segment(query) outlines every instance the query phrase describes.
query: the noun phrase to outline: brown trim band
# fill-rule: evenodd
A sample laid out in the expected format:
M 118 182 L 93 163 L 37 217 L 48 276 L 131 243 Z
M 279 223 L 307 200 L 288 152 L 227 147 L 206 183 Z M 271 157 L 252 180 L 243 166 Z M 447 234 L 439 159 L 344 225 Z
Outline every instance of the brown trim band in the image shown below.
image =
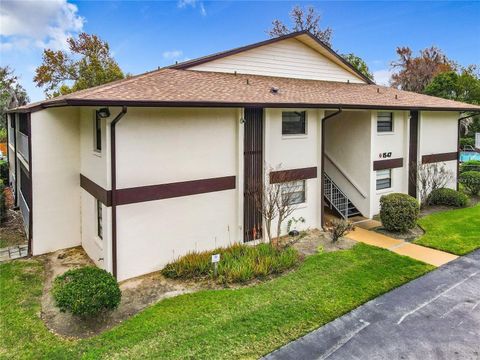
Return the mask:
M 424 155 L 422 157 L 422 164 L 426 164 L 439 162 L 450 161 L 458 160 L 458 152 L 451 152 L 449 153 L 440 153 L 436 154 Z
M 117 205 L 123 205 L 149 201 L 179 197 L 226 190 L 235 189 L 236 185 L 236 176 L 228 176 L 226 177 L 222 177 L 189 181 L 147 186 L 144 186 L 132 188 L 118 189 L 115 197 Z
M 103 188 L 86 177 L 80 173 L 80 186 L 89 193 L 95 198 L 102 202 L 106 206 L 111 206 L 112 203 L 111 190 L 107 190 Z
M 373 164 L 373 169 L 374 171 L 388 169 L 399 168 L 403 167 L 404 159 L 402 158 L 397 158 L 395 159 L 391 159 L 374 161 Z
M 311 167 L 307 168 L 301 168 L 288 170 L 274 171 L 270 172 L 269 176 L 270 178 L 270 183 L 278 183 L 292 181 L 302 180 L 309 179 L 317 177 L 317 167 Z

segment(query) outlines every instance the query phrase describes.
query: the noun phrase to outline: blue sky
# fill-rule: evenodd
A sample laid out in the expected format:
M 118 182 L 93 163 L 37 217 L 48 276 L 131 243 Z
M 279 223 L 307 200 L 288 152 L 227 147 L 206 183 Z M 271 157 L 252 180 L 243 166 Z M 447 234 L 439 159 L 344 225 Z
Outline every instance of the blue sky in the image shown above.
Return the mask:
M 395 51 L 396 46 L 409 46 L 416 51 L 432 45 L 440 47 L 451 58 L 463 65 L 480 64 L 480 2 L 349 2 L 345 1 L 325 2 L 224 1 L 216 2 L 194 0 L 166 1 L 77 1 L 55 0 L 30 2 L 2 0 L 0 4 L 0 64 L 13 67 L 28 92 L 32 101 L 43 99 L 43 91 L 33 84 L 34 69 L 41 63 L 42 48 L 47 47 L 64 48 L 66 37 L 81 31 L 97 34 L 109 43 L 116 59 L 124 71 L 135 74 L 180 61 L 263 40 L 269 37 L 266 33 L 275 17 L 288 23 L 288 14 L 295 3 L 304 6 L 313 5 L 322 14 L 322 25 L 333 28 L 333 48 L 342 53 L 352 52 L 364 59 L 374 73 L 378 82 L 384 83 L 388 77 L 390 62 L 396 58 Z

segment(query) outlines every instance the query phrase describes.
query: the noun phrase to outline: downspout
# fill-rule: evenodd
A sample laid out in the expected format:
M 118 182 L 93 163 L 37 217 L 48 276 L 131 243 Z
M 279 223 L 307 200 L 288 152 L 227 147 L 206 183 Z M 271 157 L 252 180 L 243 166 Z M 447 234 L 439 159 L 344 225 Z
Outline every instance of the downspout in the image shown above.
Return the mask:
M 324 183 L 325 179 L 324 173 L 325 151 L 325 124 L 327 120 L 339 114 L 343 111 L 342 108 L 337 108 L 339 109 L 335 112 L 322 118 L 321 123 L 321 176 L 320 174 L 321 180 L 321 227 L 323 228 L 325 224 L 324 210 L 325 208 L 325 199 L 324 197 L 325 187 Z
M 460 173 L 460 154 L 461 150 L 460 145 L 460 141 L 461 137 L 460 130 L 461 121 L 466 119 L 480 114 L 480 113 L 476 112 L 474 112 L 466 116 L 462 117 L 458 119 L 457 130 L 457 154 L 456 175 L 456 189 L 458 192 L 459 188 L 459 180 L 458 180 Z
M 111 166 L 111 202 L 112 224 L 112 268 L 113 276 L 117 279 L 117 228 L 116 205 L 116 139 L 116 125 L 127 112 L 127 107 L 123 106 L 121 111 L 110 124 L 110 137 Z

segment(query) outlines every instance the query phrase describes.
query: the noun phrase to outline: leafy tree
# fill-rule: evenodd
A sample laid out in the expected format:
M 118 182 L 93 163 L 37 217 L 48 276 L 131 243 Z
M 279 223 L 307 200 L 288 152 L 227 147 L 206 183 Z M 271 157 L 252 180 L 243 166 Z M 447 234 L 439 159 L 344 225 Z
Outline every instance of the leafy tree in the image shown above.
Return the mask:
M 434 77 L 424 90 L 425 94 L 431 95 L 448 99 L 460 101 L 473 104 L 480 104 L 480 79 L 475 66 L 471 66 L 461 69 L 461 72 L 451 71 L 441 73 Z M 462 135 L 472 138 L 474 137 L 476 132 L 480 132 L 480 116 L 477 115 L 463 120 L 461 126 Z
M 67 40 L 70 51 L 54 51 L 50 49 L 45 49 L 43 55 L 43 63 L 36 70 L 36 74 L 34 80 L 37 86 L 45 88 L 45 93 L 48 97 L 62 95 L 96 86 L 120 79 L 124 79 L 124 74 L 110 53 L 110 49 L 108 43 L 100 39 L 97 35 L 82 33 L 76 38 L 71 37 Z
M 341 56 L 352 65 L 361 73 L 365 76 L 370 79 L 373 79 L 373 75 L 370 71 L 368 66 L 364 60 L 352 53 L 348 53 L 350 54 L 342 54 Z
M 398 56 L 398 60 L 391 63 L 391 67 L 399 72 L 392 74 L 391 83 L 393 87 L 408 91 L 422 93 L 427 85 L 431 82 L 434 77 L 441 73 L 455 70 L 455 64 L 447 58 L 445 54 L 438 48 L 433 46 L 420 51 L 420 56 L 414 57 L 412 50 L 408 47 L 398 47 L 396 51 Z
M 293 24 L 290 28 L 281 21 L 276 18 L 272 23 L 272 27 L 267 33 L 272 37 L 277 37 L 289 34 L 289 33 L 294 32 L 307 30 L 324 43 L 329 46 L 331 46 L 332 29 L 328 27 L 322 30 L 319 24 L 321 17 L 316 11 L 314 7 L 310 6 L 304 9 L 297 5 L 292 10 L 290 13 L 290 19 Z
M 14 71 L 8 66 L 4 67 L 0 67 L 0 117 L 1 115 L 0 128 L 5 127 L 5 115 L 8 110 L 16 107 L 24 105 L 30 101 L 27 95 L 26 91 L 18 82 L 18 78 L 14 75 Z
M 444 98 L 454 100 L 475 104 L 480 104 L 480 79 L 474 72 L 473 67 L 466 68 L 459 73 L 452 71 L 441 73 L 434 77 L 432 81 L 426 86 L 424 93 L 426 94 Z

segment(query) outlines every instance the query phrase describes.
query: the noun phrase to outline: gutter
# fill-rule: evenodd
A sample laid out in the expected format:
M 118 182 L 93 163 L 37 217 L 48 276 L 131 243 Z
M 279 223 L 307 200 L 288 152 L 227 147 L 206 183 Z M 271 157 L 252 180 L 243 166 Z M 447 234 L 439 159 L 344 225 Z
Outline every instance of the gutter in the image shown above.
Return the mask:
M 116 206 L 117 202 L 116 185 L 116 126 L 117 124 L 127 112 L 127 107 L 123 106 L 121 111 L 110 124 L 110 137 L 111 167 L 111 202 L 112 224 L 112 272 L 114 277 L 117 278 L 117 225 Z
M 325 204 L 325 197 L 324 199 L 325 191 L 325 187 L 324 183 L 325 179 L 324 173 L 325 147 L 325 125 L 327 120 L 336 116 L 343 112 L 343 108 L 337 108 L 339 109 L 335 112 L 322 118 L 321 121 L 321 176 L 320 174 L 321 182 L 321 227 L 324 228 L 325 224 L 325 218 L 324 214 Z

